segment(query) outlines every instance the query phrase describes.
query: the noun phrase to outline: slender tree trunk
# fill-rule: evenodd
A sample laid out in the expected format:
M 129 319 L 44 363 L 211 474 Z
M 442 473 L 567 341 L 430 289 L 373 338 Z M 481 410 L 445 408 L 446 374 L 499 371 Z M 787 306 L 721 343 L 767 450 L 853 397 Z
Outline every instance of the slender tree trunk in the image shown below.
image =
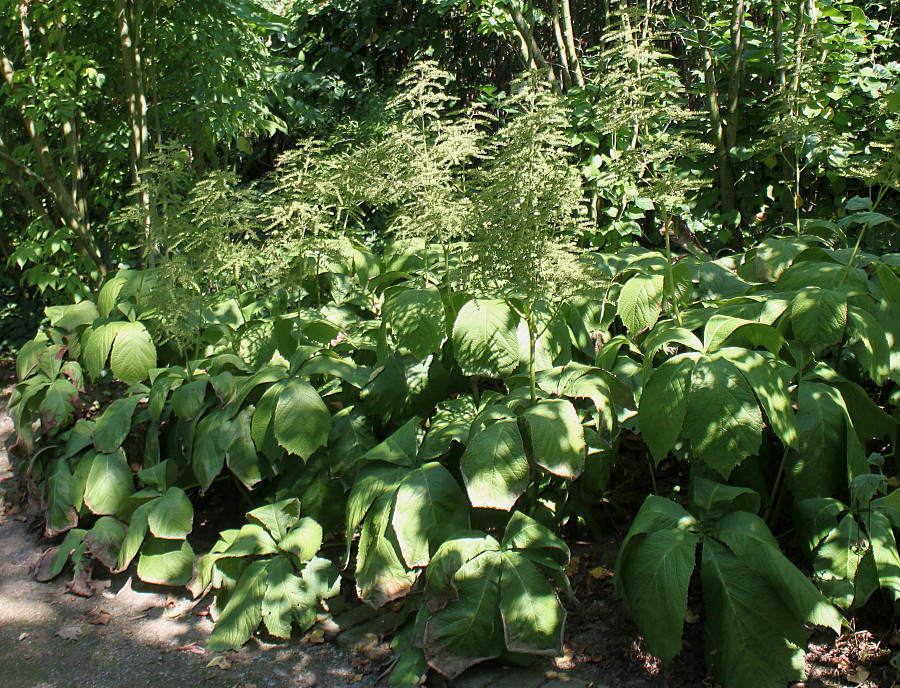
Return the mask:
M 548 81 L 558 88 L 557 78 L 552 66 L 547 62 L 540 49 L 527 22 L 519 9 L 512 4 L 507 8 L 512 19 L 517 31 L 528 51 L 530 58 L 537 66 L 539 70 L 545 73 Z
M 583 88 L 585 84 L 584 74 L 575 44 L 574 29 L 570 0 L 561 0 L 562 20 L 562 28 L 568 60 L 573 77 L 577 86 Z
M 740 115 L 739 101 L 744 71 L 744 45 L 743 26 L 745 14 L 745 0 L 733 0 L 732 14 L 730 30 L 730 69 L 726 109 L 727 114 L 726 125 L 726 145 L 729 150 L 735 148 Z
M 710 118 L 711 137 L 715 150 L 721 199 L 721 210 L 723 214 L 733 213 L 736 208 L 736 195 L 734 175 L 721 116 L 714 59 L 710 45 L 710 37 L 705 25 L 700 0 L 691 0 L 691 13 L 697 34 L 701 56 L 708 113 Z M 736 235 L 737 242 L 741 240 L 739 231 Z
M 560 23 L 559 0 L 552 0 L 552 23 L 559 57 L 561 65 L 561 74 L 564 90 L 568 90 L 572 84 L 572 79 L 568 55 L 561 25 Z

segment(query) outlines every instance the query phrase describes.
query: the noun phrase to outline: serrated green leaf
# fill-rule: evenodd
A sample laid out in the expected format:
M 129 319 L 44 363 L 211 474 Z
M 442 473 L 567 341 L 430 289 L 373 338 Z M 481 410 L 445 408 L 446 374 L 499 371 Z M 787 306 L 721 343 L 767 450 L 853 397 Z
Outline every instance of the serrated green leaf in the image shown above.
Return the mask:
M 466 303 L 459 312 L 453 328 L 452 339 L 457 361 L 464 375 L 477 375 L 487 377 L 502 378 L 511 374 L 519 364 L 519 345 L 518 334 L 519 316 L 502 300 L 475 299 Z
M 121 322 L 110 322 L 88 330 L 83 346 L 83 355 L 86 368 L 92 379 L 96 380 L 101 374 L 105 366 L 114 342 L 117 336 L 125 327 L 127 323 Z
M 418 433 L 420 422 L 418 418 L 413 417 L 382 442 L 371 448 L 358 459 L 365 462 L 379 461 L 406 466 L 415 466 L 418 445 Z
M 806 634 L 802 619 L 795 616 L 768 584 L 726 548 L 711 539 L 704 541 L 701 570 L 707 625 L 707 663 L 715 679 L 727 688 L 783 688 L 788 682 L 804 680 L 804 652 L 800 649 L 806 643 Z
M 791 308 L 792 329 L 796 337 L 816 352 L 841 341 L 846 327 L 848 314 L 846 294 L 825 289 L 811 288 L 799 291 L 794 298 Z
M 506 649 L 511 652 L 546 655 L 556 654 L 561 650 L 566 615 L 554 591 L 547 580 L 532 563 L 514 551 L 503 551 L 501 555 L 501 589 L 500 606 Z
M 521 435 L 515 420 L 501 420 L 483 429 L 472 438 L 461 459 L 460 467 L 470 501 L 472 506 L 494 508 L 509 511 L 529 484 L 529 468 Z
M 757 453 L 761 445 L 763 425 L 761 411 L 752 389 L 739 369 L 731 362 L 724 358 L 704 356 L 698 360 L 691 373 L 690 388 L 684 424 L 684 433 L 698 457 L 726 478 L 746 457 Z
M 717 521 L 727 514 L 736 511 L 742 511 L 754 514 L 758 512 L 760 505 L 760 497 L 758 493 L 748 488 L 725 485 L 714 481 L 698 477 L 692 483 L 689 509 L 700 521 L 709 523 Z
M 328 599 L 337 595 L 340 591 L 341 576 L 336 566 L 329 560 L 319 557 L 313 557 L 303 569 L 302 577 L 307 588 L 317 599 Z
M 698 360 L 697 354 L 680 354 L 666 361 L 655 370 L 645 385 L 641 396 L 638 413 L 638 418 L 642 435 L 649 448 L 657 464 L 664 460 L 681 434 L 687 409 L 687 398 L 691 376 Z
M 137 568 L 137 573 L 141 580 L 153 584 L 174 586 L 187 584 L 191 580 L 194 557 L 194 551 L 186 540 L 157 539 L 149 535 L 142 548 Z
M 570 551 L 564 541 L 557 536 L 545 526 L 529 516 L 519 511 L 515 511 L 507 524 L 501 546 L 503 550 L 512 549 L 522 551 L 540 552 L 546 554 L 556 567 L 563 568 L 569 563 Z
M 276 542 L 281 542 L 287 535 L 289 530 L 295 526 L 300 520 L 300 501 L 295 498 L 290 498 L 275 503 L 259 507 L 247 513 L 248 520 L 259 523 L 267 529 Z
M 862 353 L 862 361 L 867 369 L 870 377 L 876 384 L 883 384 L 891 375 L 891 349 L 887 339 L 884 327 L 880 325 L 877 319 L 869 313 L 859 308 L 851 307 L 849 311 L 849 321 L 852 325 L 854 333 L 853 339 Z
M 664 277 L 660 275 L 654 275 L 638 274 L 630 279 L 622 288 L 617 305 L 617 313 L 630 334 L 635 334 L 651 327 L 655 324 L 661 314 L 664 288 Z
M 108 453 L 118 451 L 130 432 L 132 418 L 140 399 L 136 394 L 128 397 L 115 400 L 96 421 L 93 428 L 94 447 L 99 452 Z
M 227 427 L 222 443 L 224 447 L 226 463 L 231 471 L 247 489 L 251 489 L 262 480 L 261 465 L 262 459 L 258 454 L 251 433 L 252 418 L 254 410 L 251 406 L 243 410 L 235 416 Z
M 71 502 L 72 476 L 68 461 L 64 460 L 57 460 L 52 468 L 45 487 L 46 505 L 45 522 L 45 533 L 48 538 L 73 528 L 78 522 L 78 516 Z
M 112 572 L 118 573 L 127 569 L 139 551 L 148 532 L 148 515 L 155 508 L 157 500 L 151 500 L 139 506 L 133 513 L 119 552 L 116 569 Z
M 123 451 L 119 450 L 113 453 L 95 453 L 86 459 L 89 463 L 84 494 L 84 502 L 93 513 L 100 515 L 114 515 L 123 502 L 133 491 L 133 483 L 132 474 Z
M 45 312 L 52 326 L 60 328 L 70 332 L 74 331 L 79 326 L 92 323 L 101 316 L 95 305 L 89 301 L 82 301 L 75 304 L 60 306 L 51 306 L 46 308 Z
M 184 491 L 176 487 L 170 487 L 156 503 L 154 508 L 148 514 L 148 524 L 151 532 L 156 538 L 173 540 L 184 539 L 193 529 L 193 506 Z
M 323 530 L 320 524 L 310 517 L 304 517 L 295 524 L 278 543 L 279 549 L 295 557 L 297 563 L 305 563 L 311 561 L 321 547 L 323 539 Z
M 726 353 L 729 360 L 737 366 L 750 384 L 774 432 L 786 446 L 796 447 L 798 439 L 795 416 L 790 395 L 788 390 L 797 371 L 772 357 L 758 352 L 739 349 L 729 349 Z
M 798 409 L 796 421 L 799 436 L 798 450 L 789 465 L 786 477 L 788 486 L 797 499 L 804 499 L 819 497 L 828 497 L 838 493 L 847 482 L 847 430 L 846 411 L 840 394 L 829 385 L 801 380 L 798 389 Z
M 747 566 L 770 586 L 794 616 L 809 624 L 830 628 L 839 635 L 843 620 L 838 612 L 811 583 L 781 552 L 776 540 L 760 517 L 744 511 L 734 511 L 721 518 L 713 527 L 709 534 L 725 545 Z
M 192 420 L 200 413 L 204 406 L 209 378 L 205 375 L 197 379 L 182 384 L 172 393 L 171 400 L 172 411 L 180 418 L 187 420 Z
M 399 547 L 391 527 L 392 507 L 393 502 L 392 495 L 387 494 L 377 498 L 368 510 L 364 519 L 359 541 L 356 575 L 357 591 L 360 598 L 377 608 L 408 593 L 417 578 L 416 573 L 408 571 L 404 565 Z
M 217 652 L 231 649 L 238 650 L 249 638 L 262 620 L 262 604 L 266 589 L 268 560 L 253 562 L 244 570 L 221 615 L 208 641 L 207 649 L 212 652 Z
M 274 432 L 279 444 L 292 453 L 306 460 L 320 447 L 327 443 L 331 425 L 331 417 L 327 407 L 315 389 L 309 383 L 294 377 L 286 382 L 279 393 L 274 415 Z
M 551 473 L 570 480 L 577 478 L 584 470 L 587 447 L 584 438 L 584 429 L 573 405 L 565 399 L 544 399 L 525 411 L 524 416 L 528 424 L 534 459 L 537 464 Z
M 441 464 L 433 462 L 409 472 L 397 490 L 392 522 L 401 552 L 408 568 L 413 568 L 427 565 L 438 546 L 455 533 L 469 528 L 468 505 L 465 495 L 452 475 Z
M 747 339 L 755 346 L 762 346 L 775 355 L 785 343 L 783 336 L 773 327 L 766 324 L 729 316 L 715 315 L 708 320 L 704 329 L 704 352 L 710 354 L 720 349 L 727 339 L 733 335 L 738 335 Z
M 111 570 L 115 569 L 116 565 L 126 532 L 126 526 L 120 521 L 108 516 L 102 516 L 94 525 L 89 532 L 85 534 L 84 541 L 88 550 L 98 561 Z
M 432 615 L 426 625 L 423 646 L 426 659 L 431 667 L 451 680 L 473 665 L 485 660 L 499 657 L 504 648 L 503 624 L 500 609 L 500 586 L 502 554 L 496 551 L 486 551 L 470 559 L 456 570 L 453 583 L 456 593 L 456 599 Z
M 463 444 L 467 442 L 471 425 L 477 410 L 471 398 L 467 397 L 448 400 L 439 404 L 435 413 L 430 422 L 429 429 L 423 441 L 419 454 L 423 460 L 437 459 L 449 450 L 453 441 Z
M 192 468 L 202 491 L 206 491 L 224 468 L 225 459 L 224 448 L 220 445 L 225 436 L 224 425 L 228 422 L 224 409 L 217 409 L 203 417 L 196 423 L 192 446 L 191 459 Z
M 51 436 L 56 434 L 70 424 L 74 418 L 74 405 L 78 398 L 78 390 L 68 379 L 56 379 L 48 385 L 44 398 L 41 404 L 41 420 L 42 428 Z
M 118 332 L 115 337 L 110 356 L 110 365 L 113 375 L 118 379 L 127 384 L 134 384 L 147 378 L 151 369 L 157 366 L 156 348 L 150 335 L 143 324 L 138 322 L 131 322 L 124 325 Z
M 318 600 L 305 587 L 301 578 L 295 575 L 290 561 L 285 557 L 277 557 L 268 563 L 266 570 L 265 590 L 260 609 L 262 621 L 270 635 L 285 639 L 290 637 L 292 622 L 296 616 L 305 617 L 311 610 L 314 623 Z
M 386 300 L 384 315 L 400 351 L 407 352 L 421 359 L 432 353 L 439 351 L 445 335 L 444 309 L 440 293 L 437 289 L 404 289 Z
M 716 261 L 709 261 L 702 264 L 698 270 L 700 298 L 704 300 L 721 300 L 735 298 L 742 296 L 748 292 L 751 286 L 731 270 Z
M 835 604 L 845 609 L 864 604 L 877 587 L 878 583 L 869 550 L 867 539 L 859 525 L 851 514 L 846 514 L 824 538 L 815 550 L 813 560 L 816 584 L 825 596 Z
M 773 282 L 777 280 L 786 269 L 790 266 L 794 259 L 808 247 L 806 242 L 797 238 L 769 238 L 760 243 L 756 250 L 755 259 L 756 276 L 760 281 Z

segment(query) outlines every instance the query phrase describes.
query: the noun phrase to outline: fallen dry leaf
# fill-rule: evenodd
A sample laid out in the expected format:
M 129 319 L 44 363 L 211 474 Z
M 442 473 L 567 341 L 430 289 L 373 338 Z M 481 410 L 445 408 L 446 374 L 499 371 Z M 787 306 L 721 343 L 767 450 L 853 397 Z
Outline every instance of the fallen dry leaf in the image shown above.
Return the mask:
M 207 668 L 212 667 L 217 667 L 223 670 L 227 670 L 231 668 L 231 662 L 224 656 L 220 655 L 212 659 L 206 666 Z
M 34 576 L 35 580 L 39 582 L 46 582 L 52 579 L 53 576 L 50 575 L 50 571 L 54 557 L 59 549 L 59 547 L 54 547 L 45 551 L 40 557 L 36 565 Z
M 357 683 L 362 680 L 363 676 L 362 674 L 355 674 L 350 678 L 347 680 L 348 684 L 352 684 Z
M 325 642 L 325 635 L 324 631 L 320 629 L 316 629 L 309 634 L 308 641 L 315 644 L 321 644 Z
M 602 579 L 608 577 L 612 575 L 609 570 L 602 566 L 598 566 L 590 571 L 590 575 L 596 579 Z
M 72 626 L 68 627 L 65 627 L 56 632 L 56 636 L 68 641 L 75 641 L 83 632 L 80 626 Z
M 857 666 L 855 672 L 847 676 L 849 681 L 858 685 L 864 683 L 868 680 L 870 673 L 865 667 L 861 666 Z
M 19 641 L 21 641 L 29 637 L 30 635 L 30 633 L 24 632 L 26 633 L 22 633 L 18 638 Z
M 89 623 L 95 625 L 108 625 L 111 619 L 111 615 L 108 611 L 100 609 L 97 609 L 88 611 Z
M 684 619 L 686 623 L 693 624 L 699 623 L 700 619 L 700 615 L 694 610 L 689 609 L 684 612 Z

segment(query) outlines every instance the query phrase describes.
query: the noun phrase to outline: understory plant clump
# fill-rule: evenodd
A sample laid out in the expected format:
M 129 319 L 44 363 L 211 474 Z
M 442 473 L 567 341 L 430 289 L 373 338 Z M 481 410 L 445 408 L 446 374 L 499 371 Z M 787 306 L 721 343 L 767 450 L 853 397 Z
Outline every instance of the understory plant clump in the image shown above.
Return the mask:
M 726 688 L 774 687 L 802 678 L 807 625 L 842 630 L 845 612 L 874 595 L 900 600 L 896 530 L 900 525 L 895 457 L 900 369 L 900 255 L 873 255 L 848 244 L 851 233 L 892 220 L 860 205 L 848 210 L 831 236 L 775 236 L 719 258 L 634 247 L 607 254 L 583 248 L 585 208 L 575 182 L 562 101 L 540 82 L 524 81 L 493 117 L 460 108 L 442 89 L 448 75 L 423 65 L 379 132 L 353 146 L 309 144 L 284 156 L 270 180 L 248 189 L 223 172 L 196 181 L 166 208 L 168 229 L 147 243 L 157 267 L 116 272 L 90 300 L 48 309 L 49 326 L 21 350 L 10 411 L 22 440 L 43 447 L 27 465 L 27 476 L 44 507 L 46 536 L 63 536 L 51 573 L 59 575 L 69 558 L 80 572 L 95 561 L 117 572 L 136 562 L 137 575 L 152 584 L 187 585 L 194 595 L 214 594 L 212 650 L 237 649 L 261 626 L 278 638 L 311 628 L 321 605 L 350 580 L 360 600 L 375 607 L 407 599 L 397 627 L 398 658 L 391 685 L 420 685 L 430 668 L 451 679 L 478 662 L 514 654 L 556 655 L 564 639 L 569 550 L 560 533 L 587 531 L 600 500 L 614 501 L 624 473 L 653 475 L 661 462 L 679 462 L 689 479 L 687 490 L 647 496 L 622 544 L 615 577 L 651 652 L 666 662 L 679 653 L 690 581 L 700 579 L 710 672 Z M 194 553 L 196 511 L 215 493 L 246 504 L 201 558 Z M 122 383 L 115 401 L 87 417 L 85 380 Z M 795 532 L 810 562 L 789 559 L 786 532 Z M 646 450 L 626 451 L 625 438 L 639 437 Z M 371 242 L 373 225 L 387 229 Z

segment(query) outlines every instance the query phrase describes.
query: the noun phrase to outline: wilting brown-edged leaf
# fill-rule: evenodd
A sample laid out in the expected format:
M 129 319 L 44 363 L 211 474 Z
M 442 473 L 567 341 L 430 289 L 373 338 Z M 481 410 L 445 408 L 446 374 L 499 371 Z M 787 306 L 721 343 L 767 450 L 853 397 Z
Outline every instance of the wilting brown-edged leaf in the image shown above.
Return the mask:
M 70 627 L 65 627 L 56 632 L 56 636 L 68 641 L 75 641 L 83 633 L 81 626 L 68 626 Z

